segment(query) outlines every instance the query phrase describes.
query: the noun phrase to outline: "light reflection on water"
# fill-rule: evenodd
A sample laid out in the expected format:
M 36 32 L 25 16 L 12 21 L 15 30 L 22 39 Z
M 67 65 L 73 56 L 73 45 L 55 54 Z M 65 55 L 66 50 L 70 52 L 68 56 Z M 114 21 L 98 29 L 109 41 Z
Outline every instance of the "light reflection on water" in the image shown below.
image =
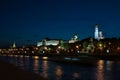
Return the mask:
M 19 55 L 21 56 L 16 55 L 18 56 L 9 55 L 11 56 L 1 56 L 1 58 L 10 62 L 11 63 L 15 64 L 16 66 L 20 66 L 21 69 L 29 70 L 35 72 L 35 73 L 40 75 L 46 80 L 119 80 L 120 78 L 119 71 L 120 73 L 120 62 L 108 61 L 100 60 L 95 64 L 97 65 L 91 66 L 87 66 L 71 64 L 59 63 L 54 62 L 46 60 L 49 58 L 47 57 L 42 57 L 34 56 L 34 57 Z
M 98 62 L 97 71 L 97 80 L 104 80 L 104 61 L 103 60 L 99 60 Z
M 114 68 L 112 67 L 115 65 L 114 62 L 115 61 L 110 61 L 106 60 L 108 61 L 103 60 L 99 60 L 97 64 L 98 64 L 97 67 L 97 71 L 96 76 L 97 74 L 97 80 L 119 80 L 118 77 L 120 76 L 116 76 L 120 73 L 114 69 L 119 68 L 120 68 L 120 66 L 119 62 L 115 62 L 115 63 L 119 64 Z M 112 73 L 115 72 L 115 74 Z
M 48 71 L 47 73 L 48 69 L 48 61 L 44 60 L 42 64 L 42 69 L 41 76 L 46 79 L 48 78 Z
M 35 73 L 39 73 L 39 60 L 37 60 L 35 59 L 33 64 L 33 66 L 34 64 L 33 69 Z
M 56 80 L 60 80 L 62 78 L 63 72 L 62 67 L 60 66 L 56 66 L 55 71 L 56 76 Z
M 111 61 L 106 61 L 106 68 L 109 72 L 112 68 L 112 64 L 115 62 Z

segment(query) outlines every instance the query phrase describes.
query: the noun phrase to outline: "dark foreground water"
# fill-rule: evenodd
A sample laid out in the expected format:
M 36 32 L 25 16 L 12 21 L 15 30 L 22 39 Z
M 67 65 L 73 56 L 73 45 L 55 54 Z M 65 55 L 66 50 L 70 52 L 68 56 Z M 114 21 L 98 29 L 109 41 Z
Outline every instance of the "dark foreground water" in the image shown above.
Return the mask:
M 42 59 L 46 59 L 49 57 L 45 57 L 31 56 L 33 57 L 18 55 L 20 56 L 16 55 L 11 55 L 7 56 L 5 55 L 3 56 L 4 55 L 0 56 L 2 59 L 7 61 L 18 66 L 22 69 L 31 71 L 35 72 L 35 73 L 40 75 L 45 78 L 47 79 L 45 80 L 120 80 L 120 61 L 108 61 L 110 60 L 103 61 L 105 60 L 100 60 L 96 63 L 95 64 L 95 65 L 90 66 L 89 64 L 89 66 L 73 64 L 63 63 L 54 62 L 45 60 Z

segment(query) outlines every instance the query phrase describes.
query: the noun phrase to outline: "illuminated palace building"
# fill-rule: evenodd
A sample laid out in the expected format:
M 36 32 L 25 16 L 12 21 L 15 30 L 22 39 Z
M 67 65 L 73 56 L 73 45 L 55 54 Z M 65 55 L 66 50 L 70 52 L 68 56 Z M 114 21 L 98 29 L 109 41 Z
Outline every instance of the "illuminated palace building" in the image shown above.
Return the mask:
M 97 23 L 95 27 L 94 38 L 98 40 L 103 39 L 104 39 L 104 37 L 102 33 L 102 31 L 99 31 L 98 26 L 98 25 Z
M 52 45 L 55 46 L 59 44 L 60 40 L 54 39 L 45 39 L 37 43 L 37 45 L 38 47 L 43 45 L 48 46 Z
M 62 40 L 64 44 L 65 43 L 76 43 L 74 42 L 78 41 L 78 36 L 79 35 L 75 34 L 72 39 L 68 41 L 60 39 L 44 39 L 41 41 L 37 43 L 37 47 L 44 46 L 42 45 L 47 46 L 53 45 L 51 46 L 56 46 L 60 43 L 61 43 Z

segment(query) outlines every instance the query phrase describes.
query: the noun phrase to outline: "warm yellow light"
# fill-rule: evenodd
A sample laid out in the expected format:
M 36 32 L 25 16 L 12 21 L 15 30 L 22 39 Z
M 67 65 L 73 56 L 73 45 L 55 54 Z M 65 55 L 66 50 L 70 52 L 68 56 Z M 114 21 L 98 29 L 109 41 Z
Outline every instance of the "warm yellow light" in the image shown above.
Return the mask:
M 37 56 L 32 57 L 35 59 L 39 59 L 39 57 Z
M 26 48 L 26 50 L 29 50 L 29 48 Z
M 99 46 L 102 47 L 102 44 L 100 42 Z
M 47 60 L 49 58 L 47 57 L 43 57 L 44 60 Z
M 45 50 L 47 50 L 47 47 L 44 47 Z
M 99 60 L 98 64 L 98 68 L 99 70 L 103 70 L 104 65 L 104 61 L 103 60 Z
M 58 46 L 59 49 L 62 47 Z
M 117 47 L 117 50 L 120 50 L 120 47 Z
M 76 48 L 79 48 L 78 44 L 77 46 L 76 44 Z
M 35 49 L 38 50 L 37 46 Z
M 107 43 L 110 45 L 111 45 L 111 42 Z

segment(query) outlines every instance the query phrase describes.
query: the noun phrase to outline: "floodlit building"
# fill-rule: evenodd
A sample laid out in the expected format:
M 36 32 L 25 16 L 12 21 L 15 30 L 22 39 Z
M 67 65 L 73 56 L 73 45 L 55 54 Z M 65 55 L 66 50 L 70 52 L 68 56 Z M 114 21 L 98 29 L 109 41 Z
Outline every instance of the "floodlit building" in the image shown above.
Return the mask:
M 98 26 L 98 25 L 97 23 L 95 27 L 94 38 L 98 40 L 103 39 L 104 39 L 104 37 L 102 31 L 99 31 Z
M 16 48 L 16 45 L 14 41 L 12 48 Z
M 95 27 L 94 38 L 98 40 L 99 40 L 99 35 L 98 24 L 97 23 Z
M 73 37 L 73 39 L 72 37 L 70 41 L 69 39 L 69 43 L 76 43 L 74 42 L 78 41 L 78 35 L 76 33 Z
M 38 48 L 39 46 L 43 46 L 43 45 L 47 46 L 51 45 L 56 46 L 59 44 L 60 40 L 56 40 L 54 39 L 46 40 L 47 39 L 43 40 L 37 43 Z
M 99 39 L 104 39 L 104 37 L 102 31 L 99 31 Z

